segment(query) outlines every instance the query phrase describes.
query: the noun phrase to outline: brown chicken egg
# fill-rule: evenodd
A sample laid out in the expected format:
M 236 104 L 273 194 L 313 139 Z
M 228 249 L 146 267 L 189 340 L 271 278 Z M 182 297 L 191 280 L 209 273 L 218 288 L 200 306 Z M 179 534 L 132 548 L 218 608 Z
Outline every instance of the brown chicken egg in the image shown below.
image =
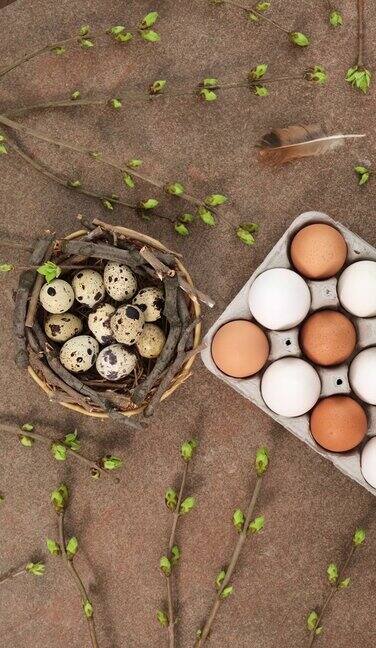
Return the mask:
M 311 434 L 317 443 L 325 449 L 334 452 L 345 452 L 351 450 L 360 444 L 366 435 L 367 429 L 367 420 L 366 413 L 358 402 L 347 396 L 331 396 L 321 400 L 314 408 L 311 414 L 310 423 Z
M 345 240 L 341 233 L 335 228 L 330 225 L 323 223 L 315 223 L 302 228 L 294 237 L 291 244 L 290 251 L 291 260 L 296 270 L 307 278 L 320 280 L 334 276 L 343 266 L 346 260 L 347 254 L 347 245 Z
M 253 323 L 247 320 L 234 320 L 227 323 L 220 327 L 213 337 L 211 349 L 212 357 L 214 362 L 220 371 L 232 377 L 241 378 L 245 378 L 255 374 L 264 366 L 269 354 L 269 344 L 268 339 L 260 327 Z
M 306 320 L 301 329 L 300 334 L 300 344 L 303 351 L 309 360 L 319 365 L 326 366 L 339 364 L 345 361 L 352 353 L 355 347 L 357 338 L 355 326 L 346 316 L 339 312 L 331 310 L 322 310 L 314 313 Z

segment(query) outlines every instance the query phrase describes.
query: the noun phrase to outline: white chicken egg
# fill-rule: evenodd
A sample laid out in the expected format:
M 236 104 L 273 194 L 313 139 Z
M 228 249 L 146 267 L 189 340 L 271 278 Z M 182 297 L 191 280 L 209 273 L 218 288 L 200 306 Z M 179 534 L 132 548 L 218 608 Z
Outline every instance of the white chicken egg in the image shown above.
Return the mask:
M 104 271 L 104 282 L 107 293 L 116 301 L 123 301 L 131 299 L 135 294 L 137 290 L 137 282 L 134 274 L 130 268 L 124 264 L 111 261 L 106 264 Z
M 128 304 L 118 308 L 112 317 L 110 323 L 114 338 L 118 342 L 127 345 L 134 345 L 141 335 L 145 321 L 142 311 L 136 306 Z
M 372 405 L 376 405 L 376 347 L 370 347 L 363 350 L 352 360 L 349 371 L 349 380 L 351 387 L 357 396 L 363 401 Z
M 113 344 L 103 349 L 102 349 L 98 356 L 96 363 L 96 368 L 99 374 L 104 378 L 108 380 L 115 381 L 119 380 L 130 374 L 136 366 L 137 358 L 135 354 L 125 349 L 123 345 L 119 344 Z
M 373 488 L 376 488 L 376 437 L 373 437 L 366 443 L 362 451 L 361 458 L 361 471 L 364 478 Z
M 115 312 L 115 307 L 108 303 L 104 303 L 99 306 L 92 312 L 88 315 L 88 327 L 100 344 L 107 344 L 113 341 L 113 337 L 110 324 L 111 317 Z
M 345 269 L 339 277 L 337 289 L 340 302 L 345 309 L 352 314 L 359 317 L 367 317 L 376 316 L 376 261 L 363 260 L 352 264 Z
M 73 277 L 72 284 L 76 300 L 81 304 L 85 305 L 91 308 L 101 302 L 105 294 L 105 289 L 103 279 L 99 272 L 91 269 L 84 269 L 79 272 Z
M 39 296 L 40 301 L 44 309 L 48 312 L 54 314 L 59 314 L 67 312 L 74 302 L 74 293 L 70 284 L 62 279 L 55 279 L 49 283 L 45 283 L 42 287 Z
M 87 371 L 92 367 L 96 360 L 99 350 L 99 344 L 93 337 L 86 335 L 82 335 L 71 338 L 63 345 L 60 352 L 60 360 L 62 365 L 71 372 L 75 373 Z
M 57 342 L 64 342 L 80 333 L 83 327 L 83 323 L 79 317 L 72 313 L 68 312 L 63 314 L 50 314 L 46 319 L 44 326 L 45 334 L 51 339 Z
M 296 417 L 304 414 L 310 410 L 315 404 L 320 396 L 321 384 L 319 376 L 315 369 L 308 363 L 300 358 L 290 357 L 286 357 L 273 362 L 266 370 L 263 375 L 261 382 L 261 394 L 266 405 L 274 412 L 282 416 L 291 417 Z
M 285 330 L 297 326 L 306 316 L 309 310 L 311 302 L 311 295 L 308 286 L 301 276 L 289 269 L 283 268 L 274 268 L 264 272 L 255 278 L 249 292 L 249 307 L 252 314 L 260 324 L 271 330 Z
M 136 344 L 138 350 L 141 356 L 147 358 L 155 358 L 159 356 L 166 342 L 166 336 L 161 328 L 154 324 L 146 323 L 141 335 Z
M 164 293 L 161 288 L 152 286 L 154 287 L 146 287 L 142 289 L 137 293 L 132 302 L 140 308 L 144 314 L 145 320 L 147 322 L 154 322 L 160 318 L 164 307 Z

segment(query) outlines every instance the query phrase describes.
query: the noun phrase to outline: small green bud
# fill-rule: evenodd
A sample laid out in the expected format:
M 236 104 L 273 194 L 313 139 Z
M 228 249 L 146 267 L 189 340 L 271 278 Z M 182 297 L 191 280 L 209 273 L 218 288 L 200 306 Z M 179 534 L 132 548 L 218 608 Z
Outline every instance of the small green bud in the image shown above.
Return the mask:
M 168 488 L 165 493 L 165 503 L 168 509 L 172 511 L 174 511 L 177 505 L 178 497 L 177 493 L 176 492 L 173 488 Z
M 121 25 L 117 25 L 119 26 L 114 26 L 108 29 L 107 32 L 107 33 L 111 35 L 116 36 L 124 32 L 125 30 L 125 26 Z
M 186 514 L 192 510 L 196 506 L 197 502 L 195 498 L 191 496 L 184 499 L 180 506 L 179 514 L 184 515 L 182 514 Z
M 315 66 L 307 69 L 304 74 L 304 79 L 311 81 L 320 85 L 324 85 L 327 80 L 327 73 L 324 67 L 319 65 L 315 65 Z
M 199 93 L 200 97 L 205 101 L 208 102 L 212 102 L 216 100 L 217 98 L 217 94 L 213 91 L 206 88 L 202 88 Z
M 6 147 L 5 144 L 1 143 L 0 144 L 0 155 L 7 154 L 8 152 Z
M 31 447 L 34 443 L 34 439 L 26 435 L 20 435 L 19 438 L 20 443 L 25 447 Z
M 113 37 L 118 42 L 122 43 L 126 43 L 132 40 L 133 38 L 133 34 L 130 32 L 123 32 Z
M 330 25 L 333 27 L 338 27 L 343 25 L 343 18 L 341 13 L 337 10 L 333 10 L 330 12 L 329 19 Z
M 102 153 L 95 151 L 90 151 L 89 154 L 93 159 L 100 159 L 102 157 Z
M 341 581 L 338 586 L 339 589 L 345 589 L 349 587 L 351 582 L 351 581 L 350 577 L 347 577 L 347 578 Z
M 67 187 L 75 189 L 76 188 L 80 188 L 81 186 L 81 182 L 77 179 L 73 180 L 69 180 L 67 183 Z
M 168 578 L 171 574 L 171 568 L 172 568 L 170 560 L 166 556 L 162 556 L 160 560 L 160 568 L 163 574 Z
M 158 200 L 157 200 L 153 198 L 149 198 L 149 199 L 140 202 L 140 207 L 147 210 L 155 208 L 159 203 Z
M 240 509 L 236 509 L 233 515 L 233 523 L 238 532 L 240 532 L 243 530 L 245 519 L 244 513 Z
M 126 166 L 131 167 L 129 168 L 137 169 L 142 166 L 142 160 L 138 159 L 130 159 L 126 164 Z
M 180 222 L 183 223 L 189 223 L 193 222 L 195 218 L 194 215 L 193 215 L 189 213 L 184 213 L 178 217 Z
M 123 463 L 123 461 L 119 458 L 115 457 L 111 455 L 107 455 L 101 459 L 101 463 L 104 469 L 110 471 L 118 469 L 122 467 Z
M 21 430 L 27 432 L 32 432 L 34 429 L 34 425 L 31 423 L 26 423 L 21 426 Z
M 171 563 L 173 567 L 179 561 L 181 556 L 181 552 L 178 546 L 176 545 L 174 545 L 171 550 Z
M 71 537 L 68 542 L 66 546 L 66 550 L 69 561 L 70 559 L 71 561 L 76 554 L 78 550 L 78 541 L 76 537 Z
M 209 206 L 213 207 L 222 205 L 228 201 L 228 199 L 225 195 L 219 194 L 213 194 L 208 196 L 204 199 L 204 203 L 208 206 Z
M 0 272 L 6 273 L 11 271 L 16 267 L 12 264 L 4 263 L 2 264 L 0 264 Z M 0 147 L 1 149 L 1 145 Z
M 197 442 L 194 438 L 183 443 L 181 447 L 181 455 L 184 461 L 189 462 L 192 458 L 197 447 Z
M 132 176 L 128 173 L 125 172 L 123 175 L 123 180 L 125 185 L 129 188 L 131 188 L 131 189 L 135 187 L 135 183 Z
M 215 581 L 215 586 L 217 590 L 220 590 L 221 586 L 226 575 L 226 571 L 223 569 L 217 574 Z
M 313 610 L 308 614 L 307 619 L 307 626 L 308 630 L 313 631 L 316 629 L 317 624 L 318 620 L 318 616 L 317 612 Z
M 175 223 L 174 226 L 175 231 L 181 236 L 185 236 L 189 235 L 189 229 L 182 223 Z
M 234 589 L 234 587 L 232 586 L 228 586 L 224 588 L 220 594 L 220 598 L 222 599 L 226 599 L 227 598 L 233 593 Z
M 269 2 L 258 2 L 256 5 L 255 9 L 260 12 L 262 12 L 267 11 L 270 7 L 271 3 Z
M 160 35 L 156 32 L 153 30 L 149 29 L 147 30 L 141 30 L 140 34 L 142 38 L 146 41 L 153 42 L 159 42 L 161 39 Z
M 372 76 L 371 72 L 367 68 L 355 66 L 348 69 L 345 79 L 349 84 L 358 89 L 365 94 L 369 89 L 371 84 Z
M 254 534 L 260 533 L 264 528 L 265 523 L 265 519 L 264 516 L 258 516 L 252 521 L 250 523 L 248 527 L 248 532 L 250 532 Z
M 47 283 L 49 283 L 56 278 L 60 276 L 61 272 L 61 268 L 57 265 L 51 261 L 47 261 L 42 265 L 37 268 L 37 272 L 41 275 L 45 277 Z
M 81 95 L 80 91 L 79 90 L 75 90 L 77 91 L 72 92 L 70 96 L 70 99 L 73 101 L 80 99 Z
M 363 544 L 364 544 L 366 538 L 366 534 L 365 530 L 361 528 L 357 528 L 354 534 L 353 539 L 353 543 L 355 546 L 359 546 Z
M 64 444 L 73 451 L 77 451 L 80 450 L 80 443 L 78 439 L 78 434 L 76 429 L 73 433 L 69 433 L 65 435 L 64 440 Z
M 256 453 L 255 462 L 255 466 L 257 475 L 260 476 L 266 473 L 269 463 L 269 454 L 267 448 L 263 447 L 258 449 Z
M 164 611 L 160 610 L 158 610 L 156 616 L 157 616 L 157 620 L 161 627 L 167 627 L 169 624 L 169 620 L 168 616 Z
M 337 565 L 334 563 L 330 563 L 327 568 L 326 572 L 329 583 L 336 586 L 338 578 L 339 574 Z
M 45 571 L 45 567 L 44 563 L 40 562 L 35 563 L 31 562 L 29 562 L 25 567 L 26 572 L 36 576 L 43 576 L 43 575 Z
M 257 96 L 264 97 L 269 95 L 269 92 L 266 86 L 262 85 L 254 85 L 252 88 L 255 95 Z
M 264 77 L 265 74 L 268 68 L 268 64 L 260 64 L 248 71 L 248 77 L 249 81 L 252 81 L 259 80 Z
M 197 211 L 197 213 L 200 219 L 207 225 L 211 226 L 215 226 L 216 224 L 215 218 L 212 212 L 204 207 L 205 206 L 200 206 Z
M 181 196 L 185 193 L 185 189 L 183 185 L 179 182 L 175 182 L 170 184 L 166 185 L 165 190 L 168 193 L 177 196 Z
M 118 98 L 114 98 L 109 101 L 109 105 L 114 109 L 117 110 L 121 108 L 122 107 L 122 103 L 120 99 Z
M 166 80 L 155 80 L 149 87 L 149 93 L 150 95 L 154 95 L 161 94 L 166 85 Z
M 307 47 L 310 43 L 310 38 L 306 35 L 304 33 L 298 32 L 290 32 L 289 35 L 290 42 L 295 45 L 301 47 Z
M 51 539 L 47 539 L 46 542 L 47 548 L 50 554 L 54 556 L 57 556 L 61 554 L 61 549 L 59 544 L 55 541 Z
M 79 35 L 82 37 L 88 35 L 90 30 L 90 26 L 88 25 L 83 25 L 85 26 L 81 26 L 81 28 L 79 30 Z
M 140 29 L 146 29 L 154 25 L 157 20 L 159 15 L 158 12 L 154 11 L 149 13 L 141 20 L 140 25 Z
M 204 78 L 202 84 L 204 88 L 208 88 L 215 89 L 219 87 L 219 80 L 216 78 Z
M 65 461 L 67 458 L 67 450 L 66 446 L 60 443 L 54 442 L 51 446 L 51 451 L 54 458 L 59 461 Z
M 67 487 L 65 484 L 61 484 L 58 488 L 51 493 L 51 501 L 57 513 L 58 513 L 65 508 L 68 502 L 69 496 L 69 492 Z
M 91 602 L 88 598 L 83 604 L 83 608 L 84 614 L 86 618 L 91 618 L 93 615 L 93 607 Z
M 86 38 L 81 38 L 79 42 L 81 47 L 84 49 L 89 49 L 94 47 L 94 41 L 93 43 L 92 39 Z
M 58 55 L 58 56 L 63 54 L 66 52 L 66 48 L 62 46 L 58 46 L 51 48 L 51 50 L 54 54 Z
M 107 209 L 111 211 L 113 211 L 114 207 L 112 202 L 108 199 L 103 199 L 102 201 L 102 205 Z

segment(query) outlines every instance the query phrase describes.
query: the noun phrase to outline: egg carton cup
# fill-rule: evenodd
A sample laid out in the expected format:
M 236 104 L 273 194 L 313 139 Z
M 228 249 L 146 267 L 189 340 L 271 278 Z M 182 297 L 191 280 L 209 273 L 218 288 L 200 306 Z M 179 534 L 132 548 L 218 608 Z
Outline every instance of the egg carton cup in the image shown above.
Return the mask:
M 316 443 L 310 432 L 310 413 L 292 418 L 278 415 L 267 407 L 262 397 L 260 387 L 262 374 L 271 363 L 283 357 L 303 357 L 308 362 L 299 345 L 299 327 L 281 331 L 264 330 L 270 342 L 270 352 L 267 363 L 257 375 L 244 379 L 233 378 L 222 373 L 215 364 L 211 355 L 211 344 L 213 336 L 220 327 L 227 322 L 238 319 L 245 319 L 255 321 L 250 312 L 248 301 L 249 290 L 256 277 L 265 271 L 274 268 L 289 268 L 295 270 L 290 262 L 289 253 L 290 244 L 296 232 L 306 225 L 314 223 L 326 223 L 332 225 L 341 232 L 347 242 L 348 252 L 345 267 L 355 261 L 366 260 L 376 261 L 376 249 L 344 226 L 324 213 L 316 211 L 303 212 L 296 218 L 207 333 L 204 339 L 205 347 L 201 354 L 204 364 L 211 372 L 265 412 L 280 424 L 322 456 L 328 459 L 343 473 L 375 495 L 376 489 L 371 487 L 362 476 L 360 465 L 361 447 L 345 453 L 335 453 L 325 450 Z M 357 330 L 357 346 L 346 363 L 328 368 L 318 366 L 312 363 L 319 375 L 321 382 L 320 398 L 335 395 L 350 395 L 358 400 L 351 390 L 348 375 L 350 362 L 362 349 L 376 344 L 376 318 L 355 318 L 341 307 L 337 293 L 337 284 L 339 275 L 326 280 L 314 281 L 305 279 L 311 294 L 311 306 L 309 314 L 320 309 L 327 308 L 340 310 L 352 321 Z M 368 423 L 368 433 L 365 441 L 376 434 L 376 407 L 359 400 L 367 413 Z

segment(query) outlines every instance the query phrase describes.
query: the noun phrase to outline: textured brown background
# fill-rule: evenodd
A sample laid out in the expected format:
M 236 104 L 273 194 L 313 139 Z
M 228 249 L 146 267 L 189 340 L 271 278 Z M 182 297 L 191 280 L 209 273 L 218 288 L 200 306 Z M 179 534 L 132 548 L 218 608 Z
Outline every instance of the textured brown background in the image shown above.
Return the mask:
M 56 537 L 56 521 L 49 502 L 49 492 L 63 479 L 72 487 L 72 506 L 67 517 L 68 531 L 77 534 L 82 545 L 77 562 L 90 586 L 101 648 L 158 648 L 166 645 L 166 635 L 156 624 L 155 611 L 164 601 L 164 583 L 157 566 L 169 533 L 170 518 L 163 505 L 164 488 L 177 483 L 181 468 L 178 457 L 179 443 L 194 433 L 201 442 L 189 481 L 189 490 L 198 497 L 198 509 L 180 522 L 178 540 L 184 554 L 176 576 L 179 601 L 178 647 L 189 648 L 212 600 L 214 575 L 228 557 L 236 538 L 230 521 L 233 509 L 246 503 L 252 481 L 251 461 L 258 444 L 269 446 L 273 463 L 258 507 L 266 515 L 266 532 L 248 543 L 234 580 L 236 593 L 223 605 L 209 644 L 221 648 L 286 648 L 307 646 L 306 612 L 323 601 L 326 563 L 343 558 L 346 543 L 356 525 L 364 523 L 369 531 L 367 545 L 356 557 L 351 588 L 336 598 L 318 645 L 327 648 L 372 647 L 375 635 L 376 531 L 374 498 L 206 371 L 198 360 L 193 378 L 161 408 L 159 417 L 144 434 L 130 432 L 117 424 L 95 422 L 71 414 L 50 404 L 28 377 L 13 367 L 10 317 L 12 289 L 16 284 L 16 275 L 2 278 L 1 392 L 3 413 L 26 420 L 47 421 L 63 431 L 79 428 L 85 450 L 94 457 L 106 449 L 125 457 L 121 487 L 91 481 L 71 461 L 59 465 L 38 445 L 26 450 L 11 438 L 1 438 L 0 488 L 6 497 L 0 512 L 0 573 L 33 557 L 45 557 L 47 568 L 44 579 L 23 578 L 2 585 L 1 612 L 2 645 L 12 648 L 82 648 L 89 643 L 76 592 L 58 559 L 46 556 L 45 537 Z M 251 249 L 241 245 L 221 219 L 216 231 L 197 224 L 188 240 L 177 239 L 164 222 L 139 223 L 133 214 L 120 210 L 111 215 L 114 222 L 141 228 L 183 252 L 196 282 L 217 300 L 217 308 L 205 313 L 205 326 L 211 324 L 300 210 L 322 209 L 376 245 L 371 185 L 358 190 L 352 169 L 356 161 L 370 159 L 375 139 L 374 90 L 362 97 L 344 84 L 344 73 L 355 57 L 356 2 L 341 1 L 346 26 L 334 32 L 328 28 L 326 2 L 273 2 L 273 16 L 292 28 L 305 30 L 312 35 L 312 46 L 304 51 L 291 48 L 283 34 L 267 24 L 251 25 L 236 9 L 209 6 L 205 0 L 150 2 L 42 0 L 30 2 L 18 1 L 1 10 L 1 62 L 5 64 L 41 43 L 70 36 L 79 25 L 87 23 L 101 29 L 113 24 L 134 24 L 147 10 L 158 9 L 162 42 L 155 46 L 138 41 L 122 48 L 102 41 L 92 52 L 81 52 L 73 47 L 63 58 L 44 55 L 9 74 L 1 83 L 1 105 L 5 108 L 42 99 L 64 97 L 77 87 L 87 95 L 104 92 L 115 95 L 129 85 L 144 87 L 157 78 L 167 78 L 172 85 L 190 89 L 207 74 L 227 81 L 243 77 L 249 68 L 260 62 L 269 62 L 271 76 L 294 74 L 317 62 L 328 68 L 331 82 L 323 89 L 300 83 L 271 85 L 269 98 L 259 99 L 242 90 L 224 93 L 214 105 L 202 105 L 186 96 L 151 104 L 126 105 L 118 114 L 98 107 L 34 113 L 23 120 L 46 132 L 111 152 L 120 161 L 136 154 L 145 161 L 144 169 L 162 180 L 182 180 L 196 196 L 219 190 L 231 196 L 231 204 L 222 212 L 235 226 L 241 219 L 261 222 L 257 244 Z M 63 234 L 74 228 L 76 212 L 104 217 L 102 207 L 41 177 L 10 154 L 0 159 L 2 235 L 29 239 L 48 226 Z M 330 131 L 367 132 L 368 139 L 335 154 L 274 171 L 259 169 L 253 145 L 270 126 L 318 120 Z M 93 189 L 119 189 L 117 177 L 80 157 L 57 151 L 24 137 L 24 146 L 62 172 L 82 177 Z M 368 3 L 367 62 L 375 69 L 376 10 Z M 24 255 L 2 249 L 2 260 L 24 261 Z M 140 197 L 151 193 L 142 186 Z

